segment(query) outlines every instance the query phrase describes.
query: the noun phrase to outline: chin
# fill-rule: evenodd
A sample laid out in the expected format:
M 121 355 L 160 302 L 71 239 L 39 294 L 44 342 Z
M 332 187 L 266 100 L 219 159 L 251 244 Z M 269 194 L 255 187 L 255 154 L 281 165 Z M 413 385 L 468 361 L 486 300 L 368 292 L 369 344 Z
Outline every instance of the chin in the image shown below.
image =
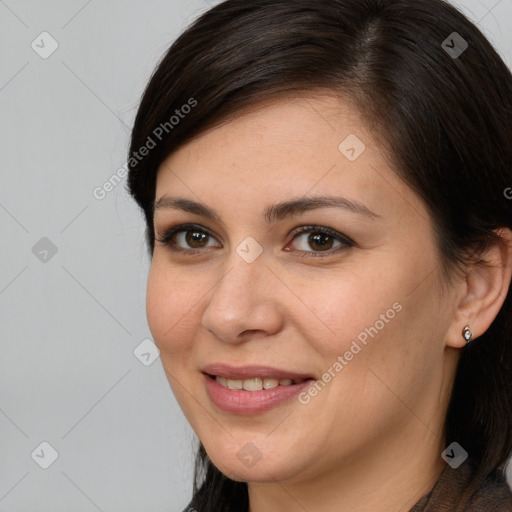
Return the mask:
M 266 446 L 264 440 L 251 442 L 250 435 L 245 439 L 227 446 L 212 440 L 213 449 L 208 443 L 203 443 L 210 458 L 216 468 L 229 478 L 235 481 L 246 482 L 272 482 L 286 480 L 294 477 L 300 470 L 300 464 L 296 459 L 285 452 L 276 450 L 275 446 L 269 445 L 268 440 Z
M 241 464 L 233 463 L 232 460 L 224 460 L 220 461 L 214 461 L 215 466 L 226 476 L 232 480 L 240 482 L 274 483 L 277 481 L 284 481 L 294 476 L 297 472 L 297 468 L 288 467 L 286 468 L 276 464 L 271 461 L 264 463 L 260 461 L 251 468 L 245 467 L 241 467 Z

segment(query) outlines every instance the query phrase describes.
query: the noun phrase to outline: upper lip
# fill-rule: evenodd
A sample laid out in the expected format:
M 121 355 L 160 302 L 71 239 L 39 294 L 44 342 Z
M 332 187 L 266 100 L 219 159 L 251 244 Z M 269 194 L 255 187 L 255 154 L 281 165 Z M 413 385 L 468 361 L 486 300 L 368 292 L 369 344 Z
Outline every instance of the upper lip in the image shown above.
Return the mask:
M 202 372 L 209 375 L 224 377 L 231 380 L 242 380 L 255 377 L 264 378 L 288 379 L 295 380 L 313 378 L 310 374 L 294 372 L 289 371 L 272 367 L 256 365 L 237 367 L 219 363 L 208 365 L 202 368 Z

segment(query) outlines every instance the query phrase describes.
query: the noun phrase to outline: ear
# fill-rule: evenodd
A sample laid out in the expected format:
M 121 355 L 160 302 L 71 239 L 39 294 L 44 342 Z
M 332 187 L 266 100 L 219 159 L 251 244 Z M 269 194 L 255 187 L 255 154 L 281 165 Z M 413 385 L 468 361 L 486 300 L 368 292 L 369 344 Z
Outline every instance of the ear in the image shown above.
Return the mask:
M 498 314 L 507 296 L 511 281 L 512 269 L 512 231 L 507 228 L 501 228 L 495 231 L 502 238 L 502 242 L 494 242 L 480 257 L 480 262 L 476 262 L 467 266 L 465 270 L 465 278 L 461 281 L 455 318 L 447 334 L 446 345 L 454 348 L 461 348 L 465 346 L 466 342 L 462 335 L 463 328 L 468 324 L 472 333 L 472 341 L 486 332 Z

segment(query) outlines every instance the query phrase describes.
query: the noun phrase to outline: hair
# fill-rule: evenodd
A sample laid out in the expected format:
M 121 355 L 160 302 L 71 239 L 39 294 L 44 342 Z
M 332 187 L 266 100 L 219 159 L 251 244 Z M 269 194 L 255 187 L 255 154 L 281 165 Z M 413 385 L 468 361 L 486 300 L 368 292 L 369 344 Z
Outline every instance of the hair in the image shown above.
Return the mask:
M 398 176 L 423 200 L 435 228 L 436 242 L 447 283 L 452 272 L 474 257 L 477 261 L 489 244 L 502 242 L 496 230 L 502 227 L 512 228 L 512 203 L 503 192 L 512 185 L 512 74 L 483 33 L 458 10 L 443 0 L 226 0 L 203 14 L 175 41 L 159 63 L 145 88 L 133 127 L 129 152 L 129 191 L 145 215 L 148 249 L 152 257 L 155 241 L 153 218 L 157 169 L 164 159 L 183 144 L 265 102 L 304 93 L 335 94 L 352 99 Z M 503 472 L 512 450 L 512 299 L 509 291 L 502 308 L 488 330 L 461 351 L 445 423 L 446 444 L 456 440 L 468 453 L 479 473 Z M 193 506 L 200 512 L 248 509 L 247 483 L 230 480 L 214 466 L 200 441 L 195 466 Z M 460 56 L 450 55 L 444 43 L 456 31 L 469 45 Z M 144 146 L 151 148 L 143 158 L 133 156 Z

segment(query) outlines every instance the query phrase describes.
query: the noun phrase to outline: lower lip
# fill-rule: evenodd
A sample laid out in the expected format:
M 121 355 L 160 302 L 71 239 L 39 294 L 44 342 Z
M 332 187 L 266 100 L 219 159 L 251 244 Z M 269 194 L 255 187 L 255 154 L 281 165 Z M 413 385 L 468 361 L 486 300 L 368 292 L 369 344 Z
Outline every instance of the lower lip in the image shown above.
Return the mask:
M 262 413 L 280 405 L 294 397 L 314 381 L 309 379 L 299 384 L 294 384 L 287 386 L 278 386 L 275 388 L 258 391 L 234 390 L 229 389 L 221 385 L 212 377 L 205 375 L 205 380 L 207 392 L 211 400 L 217 407 L 226 412 L 242 414 L 253 414 Z

